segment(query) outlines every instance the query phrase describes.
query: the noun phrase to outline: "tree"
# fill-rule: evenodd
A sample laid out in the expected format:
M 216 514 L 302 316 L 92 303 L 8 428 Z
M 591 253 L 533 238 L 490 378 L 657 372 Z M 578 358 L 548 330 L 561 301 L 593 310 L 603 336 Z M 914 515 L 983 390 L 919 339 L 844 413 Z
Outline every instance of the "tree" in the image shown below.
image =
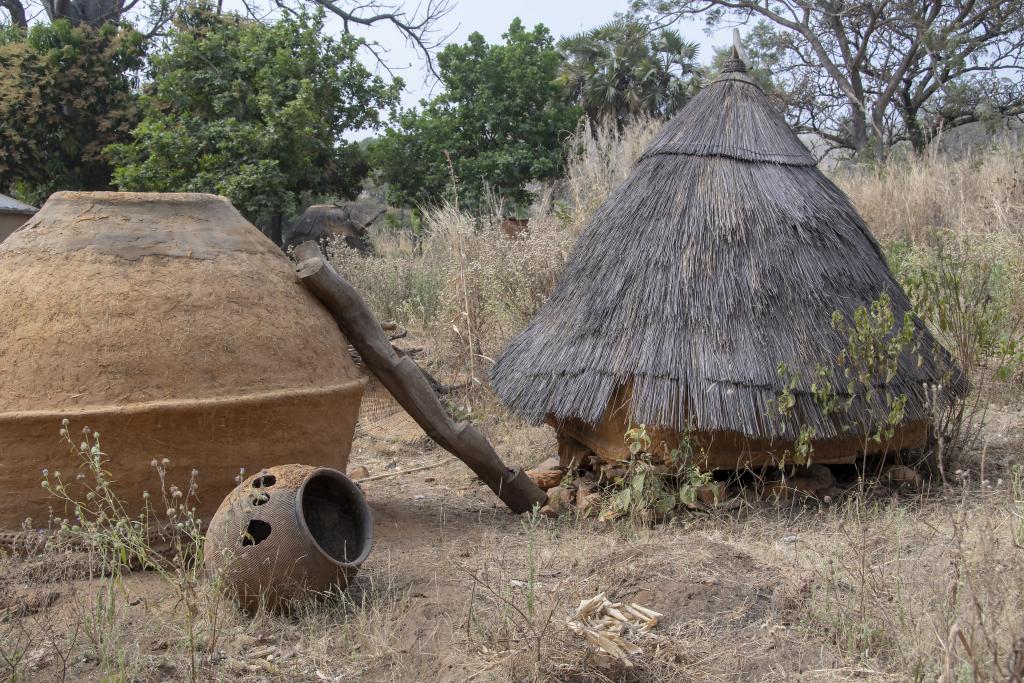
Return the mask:
M 143 98 L 144 117 L 133 132 L 133 142 L 108 147 L 109 157 L 116 162 L 115 181 L 124 190 L 216 192 L 225 195 L 252 221 L 266 217 L 272 223 L 272 238 L 280 244 L 283 217 L 296 211 L 303 196 L 329 193 L 354 198 L 368 169 L 359 146 L 342 144 L 343 131 L 379 125 L 379 108 L 395 106 L 402 82 L 387 83 L 371 75 L 355 56 L 361 41 L 346 35 L 337 40 L 323 35 L 323 13 L 286 17 L 269 26 L 232 15 L 218 15 L 201 6 L 181 15 L 171 32 L 168 52 L 151 56 L 153 82 Z
M 143 39 L 136 31 L 108 24 L 96 29 L 59 20 L 51 24 L 35 25 L 28 32 L 13 27 L 0 31 L 0 189 L 13 191 L 36 204 L 56 189 L 108 190 L 112 169 L 101 153 L 106 145 L 129 140 L 129 132 L 138 120 L 135 90 L 144 55 Z
M 356 2 L 341 0 L 273 0 L 274 5 L 289 13 L 299 12 L 304 5 L 312 3 L 341 19 L 344 33 L 350 34 L 353 26 L 389 26 L 405 38 L 406 42 L 418 50 L 432 76 L 438 77 L 433 57 L 434 51 L 450 38 L 450 34 L 438 31 L 438 25 L 455 7 L 455 0 L 428 0 L 424 3 L 417 3 L 411 13 L 405 8 L 403 3 L 383 2 L 379 0 L 360 0 Z M 362 44 L 369 50 L 380 66 L 391 72 L 386 59 L 386 50 L 377 41 L 367 41 Z M 250 9 L 258 5 L 251 5 L 249 0 L 242 1 Z M 258 15 L 258 11 L 249 10 L 251 14 Z
M 695 76 L 700 72 L 696 60 L 698 45 L 682 40 L 678 32 L 666 29 L 652 33 L 647 25 L 634 20 L 617 19 L 589 31 L 559 40 L 558 47 L 565 59 L 562 77 L 571 99 L 582 107 L 592 122 L 610 118 L 622 129 L 629 120 L 638 116 L 668 117 L 683 106 L 698 84 Z
M 353 27 L 387 26 L 397 31 L 421 53 L 428 68 L 434 70 L 433 51 L 449 37 L 438 32 L 438 23 L 454 9 L 454 0 L 429 0 L 424 4 L 417 4 L 412 12 L 405 9 L 402 2 L 386 2 L 377 0 L 241 0 L 246 15 L 251 19 L 265 23 L 277 14 L 283 13 L 293 17 L 313 8 L 319 8 L 340 18 L 344 35 L 351 35 Z M 66 19 L 76 26 L 84 24 L 97 28 L 106 23 L 119 23 L 129 18 L 142 29 L 147 38 L 161 34 L 168 23 L 180 10 L 185 9 L 190 0 L 0 0 L 0 10 L 6 10 L 6 20 L 0 12 L 0 28 L 6 23 L 27 29 L 32 15 L 44 14 L 50 21 Z M 373 56 L 381 66 L 387 69 L 386 52 L 378 42 L 361 43 Z M 216 12 L 221 13 L 224 0 L 216 0 Z
M 666 26 L 686 16 L 704 15 L 710 25 L 764 21 L 755 38 L 763 52 L 772 54 L 777 64 L 776 78 L 786 95 L 790 117 L 800 130 L 818 133 L 836 147 L 884 157 L 895 143 L 908 140 L 918 152 L 937 131 L 975 121 L 990 115 L 1016 115 L 1024 112 L 1024 85 L 1021 68 L 1024 63 L 1024 0 L 774 0 L 770 3 L 757 0 L 634 0 L 633 9 Z
M 106 24 L 116 25 L 129 21 L 130 15 L 137 25 L 146 27 L 144 34 L 147 39 L 160 31 L 173 15 L 178 2 L 173 0 L 81 0 L 0 0 L 0 9 L 7 10 L 7 24 L 27 30 L 32 18 L 44 16 L 51 22 L 65 21 L 76 27 L 87 26 L 98 29 Z
M 553 178 L 561 173 L 564 161 L 561 141 L 576 128 L 581 112 L 579 108 L 566 102 L 557 78 L 562 62 L 547 28 L 539 24 L 529 32 L 517 17 L 503 36 L 504 44 L 489 45 L 480 33 L 473 33 L 464 45 L 449 45 L 437 56 L 443 93 L 429 101 L 421 101 L 421 111 L 405 111 L 371 150 L 371 160 L 382 181 L 389 184 L 389 196 L 394 203 L 425 204 L 437 203 L 452 187 L 453 174 L 457 182 L 457 197 L 464 207 L 474 211 L 483 210 L 491 193 L 516 207 L 528 203 L 531 195 L 525 187 L 528 182 Z

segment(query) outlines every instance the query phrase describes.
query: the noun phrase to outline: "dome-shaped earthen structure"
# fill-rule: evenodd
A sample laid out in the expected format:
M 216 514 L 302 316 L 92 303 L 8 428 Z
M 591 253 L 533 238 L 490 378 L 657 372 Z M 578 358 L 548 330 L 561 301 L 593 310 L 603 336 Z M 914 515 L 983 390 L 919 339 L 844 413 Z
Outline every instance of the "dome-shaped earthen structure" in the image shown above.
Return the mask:
M 53 499 L 40 487 L 41 469 L 60 470 L 65 480 L 74 478 L 80 463 L 57 438 L 62 418 L 70 418 L 72 431 L 87 426 L 102 433 L 115 487 L 130 507 L 141 503 L 141 491 L 157 487 L 152 458 L 170 458 L 169 482 L 184 486 L 192 469 L 199 469 L 199 513 L 207 520 L 234 483 L 241 467 L 253 472 L 265 466 L 296 460 L 345 470 L 364 380 L 347 354 L 347 343 L 328 312 L 297 280 L 290 260 L 223 198 L 203 194 L 63 193 L 54 194 L 36 216 L 0 245 L 0 475 L 0 526 L 14 526 L 30 516 L 35 526 L 44 526 Z

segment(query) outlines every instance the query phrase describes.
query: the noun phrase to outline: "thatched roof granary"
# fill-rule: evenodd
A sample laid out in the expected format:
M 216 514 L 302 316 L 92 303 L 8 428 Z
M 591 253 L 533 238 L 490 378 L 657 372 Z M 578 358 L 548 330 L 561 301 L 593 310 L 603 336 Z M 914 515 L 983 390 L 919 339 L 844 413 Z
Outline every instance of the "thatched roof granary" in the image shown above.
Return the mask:
M 349 358 L 346 340 L 328 311 L 297 279 L 291 261 L 222 197 L 198 194 L 58 192 L 23 227 L 0 245 L 0 489 L 0 527 L 17 527 L 29 516 L 37 527 L 47 524 L 48 507 L 57 504 L 40 486 L 41 470 L 58 471 L 73 484 L 82 463 L 61 444 L 58 434 L 63 417 L 77 430 L 87 426 L 100 432 L 117 491 L 131 510 L 141 506 L 143 490 L 159 490 L 151 459 L 170 458 L 168 481 L 184 488 L 194 467 L 199 470 L 199 514 L 208 521 L 243 466 L 251 473 L 263 467 L 293 460 L 345 469 L 365 380 Z
M 310 240 L 316 240 L 323 246 L 326 241 L 333 239 L 343 239 L 348 246 L 363 253 L 369 253 L 371 248 L 367 238 L 368 227 L 386 211 L 385 207 L 369 202 L 349 202 L 344 204 L 319 204 L 309 206 L 303 213 L 287 230 L 284 236 L 284 245 L 286 249 Z
M 6 195 L 0 194 L 0 242 L 5 239 L 36 213 L 37 209 Z
M 508 345 L 492 369 L 491 382 L 500 399 L 534 424 L 545 420 L 557 426 L 561 437 L 574 439 L 604 457 L 625 457 L 623 434 L 631 422 L 656 430 L 656 444 L 689 429 L 707 452 L 710 467 L 731 467 L 772 461 L 793 444 L 802 424 L 815 428 L 816 462 L 852 461 L 864 440 L 842 428 L 870 413 L 858 402 L 842 415 L 824 415 L 809 389 L 818 367 L 825 366 L 841 396 L 848 382 L 836 360 L 847 341 L 830 324 L 836 309 L 850 320 L 856 310 L 888 292 L 897 321 L 911 307 L 868 229 L 845 195 L 816 168 L 816 162 L 734 55 L 721 76 L 707 86 L 654 138 L 623 185 L 608 198 L 582 233 L 552 295 L 526 329 Z M 915 322 L 923 364 L 910 352 L 901 357 L 899 371 L 885 389 L 907 398 L 904 423 L 889 448 L 921 443 L 928 409 L 925 385 L 947 379 L 947 356 L 919 321 Z M 785 385 L 777 369 L 784 362 L 798 381 L 792 417 L 783 424 L 768 418 Z

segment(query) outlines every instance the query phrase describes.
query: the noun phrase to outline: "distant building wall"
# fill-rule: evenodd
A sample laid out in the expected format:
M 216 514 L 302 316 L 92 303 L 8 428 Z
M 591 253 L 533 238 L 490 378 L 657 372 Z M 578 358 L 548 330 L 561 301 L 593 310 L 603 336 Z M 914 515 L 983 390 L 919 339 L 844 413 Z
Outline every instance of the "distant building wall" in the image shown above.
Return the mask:
M 0 243 L 29 219 L 32 216 L 27 214 L 5 213 L 0 213 Z

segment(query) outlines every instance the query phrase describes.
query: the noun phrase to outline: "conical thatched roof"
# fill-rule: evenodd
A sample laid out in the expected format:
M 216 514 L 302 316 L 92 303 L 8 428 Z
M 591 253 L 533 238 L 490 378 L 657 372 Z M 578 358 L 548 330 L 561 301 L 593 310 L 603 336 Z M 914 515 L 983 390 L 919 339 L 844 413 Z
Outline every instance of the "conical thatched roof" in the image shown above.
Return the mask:
M 343 238 L 349 247 L 365 252 L 369 252 L 369 245 L 365 240 L 367 229 L 377 218 L 385 213 L 385 207 L 371 202 L 349 202 L 342 204 L 322 205 L 310 205 L 297 220 L 286 231 L 284 237 L 284 245 L 286 249 L 310 240 L 324 241 L 333 238 Z
M 814 427 L 818 438 L 836 437 L 852 415 L 825 417 L 812 398 L 810 386 L 819 365 L 830 369 L 840 396 L 848 381 L 835 361 L 847 342 L 830 324 L 836 309 L 852 320 L 854 311 L 888 292 L 897 321 L 910 309 L 909 301 L 888 268 L 878 244 L 845 195 L 817 169 L 815 161 L 736 58 L 651 143 L 624 184 L 609 197 L 581 235 L 552 295 L 524 332 L 510 343 L 492 369 L 491 383 L 504 403 L 531 421 L 576 419 L 598 424 L 619 388 L 629 389 L 629 418 L 635 422 L 681 430 L 730 431 L 752 437 L 794 437 L 801 423 Z M 887 391 L 908 397 L 904 420 L 917 421 L 927 417 L 925 384 L 941 382 L 949 358 L 917 320 L 922 362 L 908 352 Z M 784 429 L 765 420 L 785 386 L 777 371 L 781 362 L 799 379 L 793 420 Z M 854 404 L 852 411 L 863 417 L 865 406 Z
M 32 215 L 38 212 L 36 208 L 3 194 L 0 194 L 0 213 L 8 213 L 15 214 Z

